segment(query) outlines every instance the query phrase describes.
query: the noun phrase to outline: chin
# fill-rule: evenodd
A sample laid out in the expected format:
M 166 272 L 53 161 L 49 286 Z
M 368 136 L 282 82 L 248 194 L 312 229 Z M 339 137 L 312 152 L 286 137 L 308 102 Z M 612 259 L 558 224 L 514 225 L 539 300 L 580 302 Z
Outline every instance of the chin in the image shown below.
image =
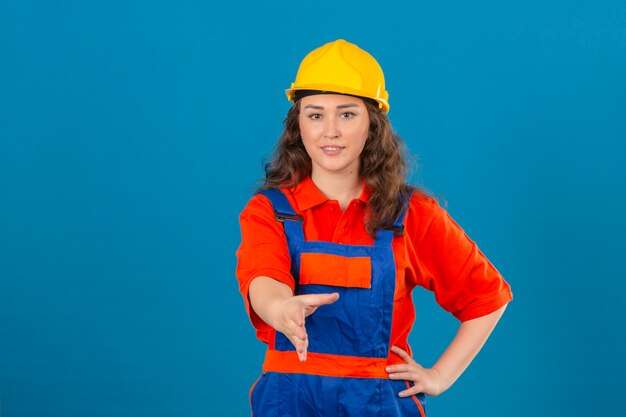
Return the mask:
M 341 173 L 351 169 L 355 162 L 335 161 L 324 161 L 321 163 L 317 163 L 319 168 L 325 171 L 336 173 Z
M 330 173 L 341 173 L 349 169 L 349 165 L 343 164 L 318 164 L 318 168 L 323 171 Z

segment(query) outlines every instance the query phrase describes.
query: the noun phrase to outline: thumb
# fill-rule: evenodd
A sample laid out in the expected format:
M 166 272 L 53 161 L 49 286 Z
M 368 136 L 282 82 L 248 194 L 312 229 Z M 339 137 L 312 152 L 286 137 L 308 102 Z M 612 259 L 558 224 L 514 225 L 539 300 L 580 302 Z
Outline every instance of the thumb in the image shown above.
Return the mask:
M 311 304 L 318 305 L 322 305 L 331 304 L 335 302 L 339 299 L 339 293 L 335 292 L 335 293 L 320 294 L 310 295 L 314 298 L 311 299 Z
M 302 297 L 301 300 L 305 307 L 305 317 L 310 315 L 317 310 L 317 308 L 323 305 L 327 304 L 331 304 L 335 302 L 339 297 L 339 293 L 334 293 L 330 294 L 311 294 L 300 296 L 298 297 Z

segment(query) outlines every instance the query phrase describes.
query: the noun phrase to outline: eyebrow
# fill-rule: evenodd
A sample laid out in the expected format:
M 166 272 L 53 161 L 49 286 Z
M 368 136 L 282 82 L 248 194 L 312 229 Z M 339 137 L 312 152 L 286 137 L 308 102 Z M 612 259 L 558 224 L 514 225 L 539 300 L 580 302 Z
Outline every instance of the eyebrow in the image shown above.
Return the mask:
M 336 106 L 337 109 L 341 109 L 353 107 L 359 107 L 358 104 L 354 103 L 350 103 L 348 104 L 344 104 Z M 305 108 L 306 109 L 310 108 L 313 109 L 323 110 L 325 108 L 322 106 L 315 105 L 311 104 L 308 104 L 310 105 L 306 105 Z

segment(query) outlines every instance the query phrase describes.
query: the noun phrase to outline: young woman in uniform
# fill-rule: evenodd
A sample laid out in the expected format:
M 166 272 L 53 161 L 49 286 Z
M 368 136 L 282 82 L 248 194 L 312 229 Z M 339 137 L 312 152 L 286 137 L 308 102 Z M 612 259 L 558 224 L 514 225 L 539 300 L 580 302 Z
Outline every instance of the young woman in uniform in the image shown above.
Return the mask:
M 512 298 L 510 286 L 444 209 L 424 191 L 406 184 L 406 170 L 401 139 L 393 132 L 387 117 L 389 106 L 382 69 L 371 55 L 350 42 L 338 39 L 307 54 L 287 95 L 292 104 L 272 161 L 266 167 L 265 183 L 241 213 L 242 244 L 238 250 L 237 276 L 248 313 L 259 339 L 268 345 L 262 374 L 250 391 L 253 416 L 425 416 L 425 395 L 436 396 L 447 390 L 475 358 Z M 418 285 L 433 291 L 439 305 L 461 321 L 457 334 L 435 364 L 427 369 L 413 358 L 407 339 L 416 317 L 410 292 Z

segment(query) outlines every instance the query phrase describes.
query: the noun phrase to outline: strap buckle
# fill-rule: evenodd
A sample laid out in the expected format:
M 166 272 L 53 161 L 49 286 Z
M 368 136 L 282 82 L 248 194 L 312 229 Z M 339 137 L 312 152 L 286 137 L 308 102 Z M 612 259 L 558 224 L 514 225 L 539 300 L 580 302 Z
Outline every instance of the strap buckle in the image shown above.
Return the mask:
M 294 214 L 294 215 L 289 214 L 279 213 L 275 211 L 275 219 L 280 222 L 284 223 L 286 221 L 292 221 L 303 222 L 303 216 L 298 214 Z
M 381 230 L 387 230 L 392 231 L 394 232 L 394 236 L 403 236 L 405 231 L 405 226 L 403 225 L 399 226 L 395 226 L 387 227 Z

